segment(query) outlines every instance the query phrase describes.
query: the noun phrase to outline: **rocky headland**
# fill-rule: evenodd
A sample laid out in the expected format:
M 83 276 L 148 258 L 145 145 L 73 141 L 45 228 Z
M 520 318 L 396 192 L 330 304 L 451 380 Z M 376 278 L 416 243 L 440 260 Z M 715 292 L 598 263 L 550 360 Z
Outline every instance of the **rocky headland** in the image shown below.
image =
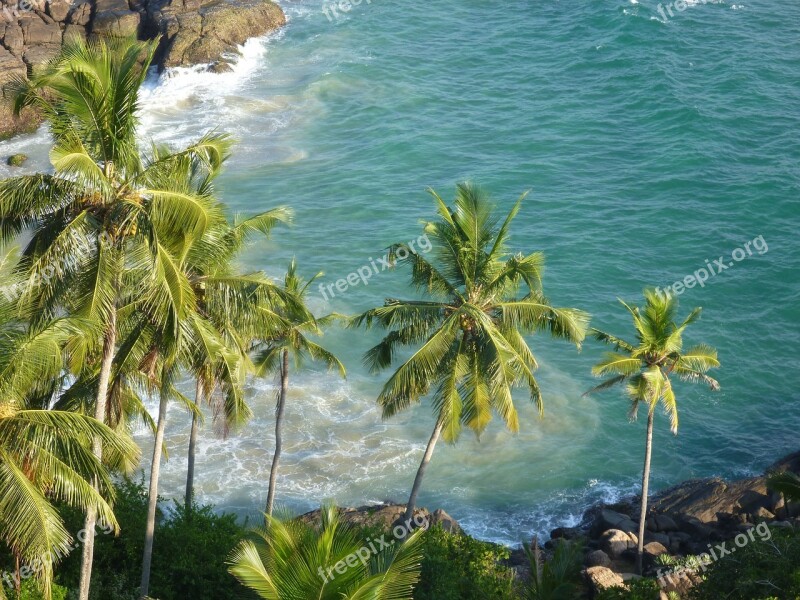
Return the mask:
M 160 39 L 156 60 L 159 68 L 204 64 L 216 71 L 228 69 L 231 60 L 238 52 L 238 46 L 250 38 L 263 35 L 284 25 L 287 19 L 280 7 L 268 0 L 0 0 L 0 91 L 0 139 L 35 128 L 41 122 L 34 112 L 28 110 L 17 118 L 12 113 L 6 86 L 18 78 L 27 76 L 57 54 L 63 42 L 71 36 L 91 37 L 135 36 L 141 39 Z
M 787 505 L 780 494 L 770 492 L 767 487 L 767 474 L 788 471 L 800 474 L 800 451 L 781 459 L 769 467 L 764 475 L 731 481 L 715 478 L 690 480 L 662 491 L 651 498 L 646 525 L 644 551 L 645 575 L 657 577 L 670 570 L 658 566 L 670 561 L 656 560 L 661 554 L 677 558 L 707 554 L 714 545 L 731 540 L 758 527 L 800 527 L 800 505 Z M 633 497 L 614 504 L 592 506 L 586 511 L 579 527 L 558 527 L 549 534 L 551 539 L 543 544 L 545 551 L 552 550 L 559 539 L 581 540 L 584 545 L 584 575 L 587 596 L 592 597 L 604 588 L 623 585 L 637 576 L 635 566 L 640 508 L 638 498 Z M 403 524 L 404 506 L 391 502 L 378 505 L 339 509 L 342 521 L 358 527 L 378 528 L 388 531 Z M 458 522 L 441 509 L 431 512 L 421 507 L 415 514 L 415 521 L 427 526 L 440 524 L 447 532 L 461 533 Z M 663 599 L 672 590 L 682 597 L 699 580 L 692 571 L 686 571 L 680 576 L 662 577 Z M 519 577 L 525 577 L 530 568 L 523 550 L 513 550 L 509 563 Z M 320 514 L 318 510 L 298 517 L 308 523 L 318 523 Z

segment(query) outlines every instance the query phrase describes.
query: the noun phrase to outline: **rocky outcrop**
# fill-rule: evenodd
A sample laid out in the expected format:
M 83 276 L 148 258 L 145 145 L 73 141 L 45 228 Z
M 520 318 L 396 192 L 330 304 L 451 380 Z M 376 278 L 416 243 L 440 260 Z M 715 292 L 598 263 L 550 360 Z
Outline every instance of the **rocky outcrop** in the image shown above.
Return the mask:
M 126 36 L 160 40 L 156 63 L 162 68 L 181 65 L 208 64 L 215 71 L 228 69 L 231 60 L 237 55 L 239 46 L 252 37 L 263 35 L 284 25 L 286 20 L 281 8 L 269 0 L 24 0 L 0 0 L 0 138 L 31 129 L 38 124 L 37 115 L 28 109 L 18 118 L 13 116 L 9 102 L 9 85 L 19 78 L 23 78 L 56 55 L 64 41 L 74 36 L 86 38 Z
M 388 531 L 397 526 L 404 526 L 405 505 L 389 502 L 382 504 L 358 507 L 338 508 L 339 515 L 342 522 L 358 527 L 371 528 L 377 528 Z M 417 508 L 414 512 L 414 517 L 409 528 L 440 526 L 447 532 L 455 534 L 461 533 L 461 529 L 457 521 L 440 508 L 432 513 L 424 508 Z M 320 509 L 302 515 L 297 518 L 306 523 L 317 526 L 320 522 Z
M 784 458 L 769 467 L 764 475 L 732 481 L 715 478 L 691 480 L 662 491 L 651 498 L 645 525 L 643 564 L 647 575 L 654 576 L 672 571 L 660 566 L 662 555 L 682 556 L 708 553 L 710 547 L 736 538 L 746 532 L 752 534 L 765 524 L 771 528 L 800 526 L 800 506 L 786 505 L 780 495 L 772 493 L 767 487 L 767 475 L 776 472 L 790 471 L 800 474 L 800 451 Z M 545 545 L 550 547 L 559 539 L 576 539 L 582 537 L 586 540 L 584 563 L 587 568 L 584 573 L 590 593 L 595 594 L 609 585 L 622 585 L 630 579 L 634 566 L 638 543 L 638 519 L 641 511 L 637 497 L 613 505 L 592 507 L 585 515 L 579 528 L 557 528 L 551 532 L 551 540 Z M 664 577 L 659 579 L 664 595 L 672 590 L 684 598 L 690 588 L 701 579 L 690 570 L 680 576 Z
M 234 2 L 215 2 L 202 5 L 195 0 L 161 0 L 148 6 L 146 27 L 152 36 L 160 35 L 162 40 L 160 55 L 162 66 L 176 66 L 212 62 L 217 69 L 225 65 L 238 46 L 248 39 L 285 25 L 285 15 L 277 5 L 261 0 L 238 0 Z

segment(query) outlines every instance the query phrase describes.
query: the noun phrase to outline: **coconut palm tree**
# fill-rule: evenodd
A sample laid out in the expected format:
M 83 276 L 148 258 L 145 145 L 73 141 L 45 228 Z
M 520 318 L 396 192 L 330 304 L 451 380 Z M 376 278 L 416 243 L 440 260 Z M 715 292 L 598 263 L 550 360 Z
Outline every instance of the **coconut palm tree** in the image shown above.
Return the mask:
M 653 424 L 656 407 L 660 404 L 669 418 L 672 432 L 677 435 L 679 421 L 677 402 L 671 379 L 672 374 L 686 381 L 706 384 L 715 392 L 720 386 L 716 380 L 707 375 L 708 370 L 719 366 L 716 349 L 704 344 L 683 351 L 683 336 L 685 329 L 699 318 L 702 309 L 696 308 L 678 325 L 675 320 L 678 304 L 674 297 L 657 293 L 653 290 L 644 290 L 645 305 L 641 309 L 619 300 L 633 319 L 636 342 L 629 342 L 619 337 L 593 329 L 595 338 L 615 348 L 604 359 L 592 368 L 593 374 L 600 377 L 610 376 L 607 380 L 587 392 L 589 394 L 624 383 L 631 402 L 630 418 L 635 420 L 641 403 L 646 404 L 648 411 L 644 465 L 642 481 L 642 495 L 638 534 L 637 570 L 641 573 L 652 447 Z
M 337 357 L 327 350 L 309 339 L 306 335 L 322 335 L 322 329 L 334 319 L 336 315 L 331 315 L 318 319 L 314 317 L 304 304 L 309 286 L 323 274 L 319 273 L 305 282 L 297 273 L 296 263 L 293 259 L 284 278 L 284 293 L 293 303 L 280 302 L 273 308 L 283 320 L 283 327 L 271 335 L 262 337 L 254 348 L 259 352 L 255 362 L 260 376 L 277 371 L 280 379 L 280 388 L 277 396 L 275 434 L 275 448 L 271 468 L 265 513 L 272 517 L 278 468 L 282 450 L 282 429 L 289 379 L 290 355 L 298 368 L 306 359 L 324 362 L 329 369 L 336 369 L 342 377 L 346 377 L 346 369 Z
M 39 309 L 36 317 L 46 320 L 66 311 L 103 324 L 99 338 L 100 354 L 94 412 L 98 421 L 105 421 L 114 358 L 118 348 L 122 290 L 129 286 L 159 302 L 168 297 L 177 305 L 187 297 L 176 285 L 174 256 L 165 250 L 166 239 L 201 232 L 217 217 L 218 206 L 200 202 L 191 191 L 173 183 L 187 161 L 212 173 L 219 167 L 229 145 L 226 137 L 212 134 L 178 153 L 156 149 L 143 156 L 137 137 L 139 90 L 155 50 L 155 44 L 123 40 L 86 42 L 75 38 L 65 44 L 59 56 L 26 83 L 19 85 L 16 110 L 35 104 L 48 119 L 56 142 L 50 154 L 54 173 L 13 178 L 0 182 L 0 233 L 5 241 L 27 228 L 33 233 L 24 253 L 24 270 L 33 281 L 49 275 L 49 285 L 35 287 Z M 86 521 L 87 536 L 81 578 L 80 600 L 88 599 L 93 551 L 95 515 L 89 510 Z M 94 450 L 99 459 L 103 447 L 97 442 Z
M 97 420 L 80 414 L 53 410 L 32 410 L 28 408 L 32 398 L 45 396 L 52 391 L 52 382 L 61 380 L 71 361 L 70 352 L 75 338 L 86 334 L 85 324 L 65 317 L 48 322 L 34 319 L 29 305 L 0 300 L 0 444 L 0 537 L 16 558 L 18 567 L 22 562 L 34 570 L 49 599 L 54 563 L 73 549 L 73 542 L 52 502 L 59 501 L 78 509 L 95 511 L 104 523 L 117 530 L 118 526 L 109 503 L 113 498 L 113 488 L 108 469 L 131 471 L 138 459 L 138 449 L 129 437 L 116 434 Z M 92 440 L 99 440 L 104 450 L 104 465 L 93 453 Z M 0 262 L 3 267 L 16 261 L 9 252 Z M 14 275 L 5 271 L 4 280 Z
M 406 519 L 412 518 L 421 482 L 440 435 L 448 442 L 455 444 L 464 425 L 480 436 L 496 412 L 512 432 L 519 431 L 519 419 L 512 395 L 513 387 L 525 386 L 539 413 L 543 415 L 543 400 L 534 372 L 538 366 L 524 336 L 541 330 L 581 346 L 590 317 L 580 310 L 552 307 L 542 290 L 543 255 L 538 252 L 527 255 L 507 253 L 510 226 L 521 207 L 524 196 L 519 199 L 502 222 L 495 214 L 491 203 L 482 189 L 467 183 L 457 185 L 455 205 L 452 211 L 432 189 L 440 220 L 425 225 L 424 233 L 432 239 L 434 260 L 430 261 L 403 243 L 390 247 L 390 260 L 411 265 L 411 284 L 426 297 L 421 300 L 387 299 L 384 306 L 367 311 L 353 320 L 353 325 L 380 326 L 391 331 L 365 355 L 365 363 L 375 372 L 390 366 L 402 346 L 418 347 L 388 380 L 378 398 L 384 418 L 390 418 L 430 394 L 436 422 L 418 470 L 407 506 Z
M 284 321 L 270 309 L 274 299 L 282 295 L 280 289 L 270 280 L 258 273 L 240 274 L 233 269 L 233 264 L 255 233 L 267 238 L 276 225 L 291 223 L 292 211 L 284 206 L 236 222 L 232 227 L 225 223 L 208 231 L 203 240 L 189 254 L 188 264 L 190 281 L 197 299 L 197 309 L 213 326 L 225 343 L 226 349 L 221 352 L 206 344 L 197 345 L 191 361 L 191 370 L 196 380 L 195 402 L 198 407 L 208 403 L 212 406 L 215 430 L 225 437 L 231 427 L 237 427 L 250 418 L 251 412 L 244 400 L 242 388 L 245 374 L 254 370 L 248 352 L 255 338 L 267 336 L 276 323 L 279 331 L 284 328 Z M 195 454 L 201 416 L 199 411 L 193 411 L 189 445 L 185 503 L 187 510 L 191 509 L 194 491 Z
M 377 540 L 361 540 L 354 528 L 340 522 L 337 508 L 325 506 L 321 512 L 321 525 L 317 528 L 297 520 L 282 521 L 268 515 L 266 527 L 254 531 L 255 541 L 242 541 L 229 558 L 230 571 L 240 582 L 266 600 L 405 600 L 413 599 L 413 589 L 420 576 L 421 553 L 420 542 L 421 530 L 414 532 L 401 544 L 379 544 Z

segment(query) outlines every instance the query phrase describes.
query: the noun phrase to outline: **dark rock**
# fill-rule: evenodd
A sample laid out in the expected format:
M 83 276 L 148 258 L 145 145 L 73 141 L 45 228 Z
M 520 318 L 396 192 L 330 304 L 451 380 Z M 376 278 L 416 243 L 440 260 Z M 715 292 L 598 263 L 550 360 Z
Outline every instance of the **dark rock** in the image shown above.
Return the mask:
M 24 154 L 20 153 L 19 154 L 15 154 L 11 156 L 7 159 L 7 165 L 15 167 L 20 167 L 28 160 L 28 156 Z
M 603 567 L 610 567 L 612 562 L 610 558 L 604 551 L 600 550 L 595 550 L 588 553 L 585 559 L 585 565 L 588 567 L 594 567 L 598 566 Z
M 594 528 L 597 533 L 614 529 L 620 530 L 632 533 L 638 533 L 638 526 L 629 516 L 606 508 L 601 510 L 597 518 L 597 526 Z
M 667 515 L 657 514 L 646 519 L 646 526 L 650 531 L 666 533 L 678 530 L 678 526 L 672 518 Z
M 583 532 L 580 528 L 574 527 L 559 527 L 551 531 L 550 536 L 551 539 L 563 539 L 570 540 L 577 539 L 582 537 Z
M 208 63 L 212 72 L 230 71 L 231 58 L 238 54 L 238 47 L 250 38 L 263 35 L 285 24 L 285 16 L 280 8 L 269 0 L 128 0 L 47 0 L 36 5 L 33 10 L 10 12 L 12 18 L 0 19 L 0 88 L 16 77 L 24 77 L 57 55 L 64 40 L 90 35 L 94 37 L 136 36 L 149 39 L 163 36 L 158 58 L 160 67 Z M 0 138 L 35 127 L 40 121 L 40 115 L 34 109 L 25 109 L 19 118 L 13 115 L 7 102 L 0 102 Z M 16 6 L 16 2 L 0 0 L 0 7 Z M 0 101 L 4 98 L 0 90 Z
M 676 515 L 675 520 L 680 530 L 688 534 L 693 538 L 705 541 L 711 538 L 714 531 L 713 527 L 706 524 L 696 517 L 689 515 Z

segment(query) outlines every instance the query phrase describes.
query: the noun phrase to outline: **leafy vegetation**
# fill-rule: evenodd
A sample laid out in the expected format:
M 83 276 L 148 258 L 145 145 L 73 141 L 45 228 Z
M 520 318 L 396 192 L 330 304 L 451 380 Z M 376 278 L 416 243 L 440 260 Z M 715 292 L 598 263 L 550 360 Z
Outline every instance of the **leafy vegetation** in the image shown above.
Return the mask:
M 533 545 L 525 545 L 524 549 L 529 561 L 531 573 L 530 581 L 524 584 L 522 596 L 524 600 L 570 600 L 580 595 L 580 572 L 583 560 L 583 544 L 579 542 L 562 540 L 557 542 L 552 557 L 546 561 L 536 539 Z
M 432 527 L 422 535 L 422 552 L 424 557 L 420 582 L 414 593 L 414 600 L 482 600 L 489 598 L 500 600 L 516 598 L 512 570 L 502 564 L 509 558 L 509 550 L 505 547 L 477 540 L 469 536 L 445 532 L 441 527 Z
M 800 532 L 796 529 L 773 528 L 772 538 L 768 541 L 760 541 L 737 548 L 735 553 L 727 555 L 710 565 L 702 583 L 693 590 L 692 598 L 696 600 L 716 600 L 720 598 L 731 600 L 796 600 L 800 595 Z
M 212 507 L 195 505 L 188 511 L 182 503 L 168 502 L 161 500 L 158 509 L 159 540 L 154 549 L 152 580 L 152 596 L 161 600 L 182 600 L 186 598 L 196 598 L 200 600 L 232 600 L 253 597 L 227 573 L 226 557 L 247 533 L 247 526 L 240 525 L 232 514 L 217 514 Z M 148 503 L 147 489 L 142 482 L 123 480 L 117 484 L 117 500 L 114 508 L 122 532 L 119 536 L 99 535 L 96 540 L 91 597 L 100 600 L 135 600 L 141 574 L 139 561 L 143 549 Z M 67 559 L 59 573 L 61 583 L 72 589 L 78 588 L 80 573 L 80 553 L 75 553 Z M 81 526 L 80 516 L 73 513 L 71 526 Z
M 624 588 L 620 587 L 613 587 L 602 591 L 598 596 L 598 600 L 659 600 L 660 596 L 660 589 L 658 583 L 652 579 L 643 578 L 629 582 Z
M 233 552 L 230 559 L 230 572 L 245 585 L 266 600 L 303 600 L 313 598 L 321 600 L 356 600 L 360 599 L 389 600 L 411 600 L 415 584 L 419 579 L 422 555 L 420 545 L 421 530 L 413 533 L 400 543 L 377 546 L 358 534 L 358 529 L 341 522 L 336 507 L 328 506 L 322 509 L 320 527 L 314 527 L 298 520 L 282 521 L 267 514 L 266 526 L 253 531 L 253 540 L 245 540 Z

